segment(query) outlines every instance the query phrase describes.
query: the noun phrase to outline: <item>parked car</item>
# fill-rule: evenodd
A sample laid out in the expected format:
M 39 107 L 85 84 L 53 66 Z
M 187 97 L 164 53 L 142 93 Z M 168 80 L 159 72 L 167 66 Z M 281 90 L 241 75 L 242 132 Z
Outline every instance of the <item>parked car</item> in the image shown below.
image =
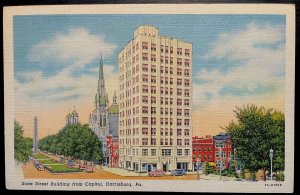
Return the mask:
M 148 171 L 148 176 L 155 176 L 153 177 L 157 176 L 161 176 L 165 175 L 165 172 L 161 170 L 153 170 L 149 172 Z
M 184 170 L 182 169 L 176 169 L 174 170 L 170 173 L 174 176 L 184 176 L 182 175 L 186 174 Z

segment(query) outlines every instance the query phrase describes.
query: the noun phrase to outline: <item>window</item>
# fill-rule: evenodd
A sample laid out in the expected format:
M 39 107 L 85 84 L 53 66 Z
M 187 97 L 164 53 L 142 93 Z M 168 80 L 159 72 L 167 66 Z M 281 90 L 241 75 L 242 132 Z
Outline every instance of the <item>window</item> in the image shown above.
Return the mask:
M 168 98 L 165 98 L 165 104 L 168 105 Z
M 182 55 L 182 48 L 177 48 L 177 53 L 178 55 Z
M 168 56 L 166 56 L 165 59 L 165 63 L 168 64 Z M 166 52 L 167 52 L 167 51 L 166 50 Z
M 161 56 L 160 61 L 162 64 L 164 60 L 164 56 Z
M 156 83 L 156 76 L 151 76 L 151 83 Z
M 147 114 L 148 112 L 148 107 L 147 106 L 143 106 L 142 108 L 142 112 L 143 114 Z
M 168 67 L 165 68 L 165 73 L 168 73 Z M 167 82 L 166 84 L 168 84 Z
M 201 152 L 202 150 L 200 146 L 198 149 L 198 152 Z
M 185 99 L 184 101 L 184 105 L 187 106 L 189 106 L 189 99 Z
M 151 99 L 151 103 L 154 104 L 156 103 L 156 97 L 153 97 L 152 95 Z
M 177 95 L 180 96 L 182 95 L 182 89 L 177 89 Z
M 163 125 L 163 118 L 161 118 L 161 125 Z M 163 108 L 160 109 L 163 110 Z
M 142 99 L 143 104 L 144 103 L 148 103 L 148 96 L 143 96 Z M 144 93 L 144 90 L 143 91 Z
M 187 156 L 189 155 L 189 149 L 185 149 L 184 152 L 186 157 Z
M 177 136 L 181 136 L 182 134 L 182 129 L 177 129 Z
M 142 75 L 142 78 L 143 82 L 148 82 L 148 75 Z
M 211 151 L 211 147 L 208 147 L 208 151 L 210 152 Z
M 161 71 L 160 69 L 161 73 L 161 75 L 164 71 L 164 67 L 161 67 Z
M 190 121 L 189 119 L 185 119 L 184 124 L 186 125 L 184 126 L 189 126 L 190 124 L 189 120 Z
M 148 117 L 143 117 L 142 120 L 143 125 L 148 125 Z
M 148 93 L 148 85 L 143 85 L 143 93 Z M 147 104 L 148 102 L 148 97 L 147 99 Z
M 185 79 L 184 81 L 184 85 L 187 87 L 190 86 L 190 80 L 189 79 Z
M 182 115 L 182 109 L 177 109 L 177 115 L 180 116 Z
M 143 50 L 147 50 L 148 48 L 148 43 L 146 42 L 142 42 L 142 48 Z
M 162 77 L 160 79 L 162 85 L 164 82 L 164 77 Z
M 162 149 L 162 156 L 171 156 L 171 149 Z
M 177 155 L 180 156 L 182 155 L 182 149 L 177 149 Z
M 148 53 L 143 53 L 142 56 L 143 61 L 147 61 L 148 59 Z
M 165 46 L 165 52 L 168 53 L 168 46 Z
M 164 88 L 162 86 L 160 89 L 160 93 L 163 94 L 164 92 Z
M 174 104 L 173 103 L 173 98 L 170 98 L 170 105 Z M 171 109 L 170 111 L 170 115 L 172 115 Z M 170 93 L 172 96 L 173 93 L 174 92 Z
M 143 64 L 142 66 L 142 70 L 145 72 L 148 72 L 148 64 Z
M 152 62 L 156 62 L 156 55 L 152 54 L 151 56 L 151 60 Z
M 182 145 L 182 140 L 181 139 L 177 139 L 177 145 L 180 146 Z
M 163 47 L 165 46 L 161 45 L 161 51 L 163 54 L 164 49 L 163 51 Z
M 168 139 L 166 137 L 165 141 L 165 145 L 168 145 Z
M 190 50 L 189 49 L 185 49 L 185 56 L 190 56 Z
M 173 47 L 170 47 L 170 53 L 173 54 Z
M 182 84 L 182 79 L 177 79 L 177 85 L 181 86 Z
M 143 138 L 142 141 L 142 145 L 148 145 L 148 138 Z
M 156 118 L 154 117 L 151 118 L 151 123 L 152 125 L 156 125 Z
M 151 107 L 151 114 L 156 114 L 156 107 Z
M 189 129 L 185 129 L 184 131 L 184 135 L 189 136 Z
M 165 108 L 165 113 L 167 116 L 168 112 L 168 108 Z
M 184 115 L 187 116 L 191 115 L 189 113 L 189 109 L 185 109 L 184 111 Z
M 185 59 L 185 66 L 187 67 L 191 66 L 190 65 L 189 59 Z
M 151 135 L 156 135 L 156 128 L 151 128 Z M 156 141 L 155 140 L 155 142 L 156 142 Z
M 181 106 L 182 104 L 182 99 L 177 99 L 177 105 Z
M 187 76 L 191 75 L 188 73 L 191 72 L 187 69 L 184 70 L 184 75 Z
M 151 51 L 156 51 L 156 44 L 153 44 L 152 42 L 151 47 Z
M 144 135 L 148 135 L 148 128 L 142 128 L 142 134 Z
M 160 139 L 160 145 L 163 145 L 163 139 Z
M 144 156 L 148 156 L 148 149 L 142 149 L 142 155 Z
M 170 145 L 173 145 L 173 139 L 170 139 Z
M 177 58 L 177 65 L 180 66 L 182 65 L 182 59 L 181 58 Z
M 151 145 L 156 145 L 156 139 L 155 138 L 151 138 Z
M 178 68 L 177 71 L 177 75 L 182 75 L 182 69 Z
M 156 149 L 151 149 L 151 156 L 156 156 Z
M 185 145 L 190 145 L 190 140 L 189 139 L 185 139 L 184 142 Z
M 196 150 L 195 146 L 194 148 L 193 146 L 193 152 L 197 151 Z
M 156 87 L 155 86 L 151 86 L 151 94 L 156 94 Z
M 151 65 L 151 72 L 154 73 L 156 72 L 156 66 L 155 65 Z
M 170 136 L 174 135 L 173 134 L 173 129 L 170 129 Z

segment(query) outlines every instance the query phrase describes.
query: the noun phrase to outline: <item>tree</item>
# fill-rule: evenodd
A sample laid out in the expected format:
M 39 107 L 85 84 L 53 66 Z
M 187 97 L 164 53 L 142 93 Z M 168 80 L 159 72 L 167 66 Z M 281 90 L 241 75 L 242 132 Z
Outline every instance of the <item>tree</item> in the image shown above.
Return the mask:
M 73 125 L 68 125 L 63 128 L 58 134 L 48 136 L 40 140 L 40 149 L 45 150 L 65 156 L 69 156 L 75 159 L 80 159 L 90 161 L 102 161 L 103 156 L 101 148 L 101 144 L 98 138 L 94 132 L 86 125 L 75 124 Z
M 256 105 L 250 104 L 241 108 L 237 107 L 234 111 L 236 119 L 236 122 L 232 121 L 224 128 L 231 137 L 237 150 L 237 156 L 245 163 L 245 168 L 250 170 L 251 172 L 255 172 L 261 169 L 264 171 L 264 180 L 265 178 L 265 171 L 270 169 L 270 165 L 269 151 L 271 148 L 274 150 L 273 165 L 273 171 L 284 170 L 284 166 L 285 124 L 285 118 L 284 114 L 278 111 L 274 111 L 273 109 L 266 109 L 263 107 L 257 107 Z
M 21 126 L 19 122 L 15 121 L 14 122 L 14 156 L 17 161 L 22 163 L 27 162 L 29 158 L 32 154 L 32 139 L 30 138 L 24 138 L 23 135 L 24 131 L 22 126 Z

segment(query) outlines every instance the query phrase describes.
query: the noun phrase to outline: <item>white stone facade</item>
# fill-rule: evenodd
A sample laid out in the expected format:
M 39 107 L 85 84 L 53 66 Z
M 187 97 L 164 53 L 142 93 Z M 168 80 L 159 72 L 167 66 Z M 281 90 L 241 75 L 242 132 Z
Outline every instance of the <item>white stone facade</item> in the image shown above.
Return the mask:
M 143 25 L 137 28 L 134 33 L 134 37 L 123 49 L 119 55 L 119 147 L 120 151 L 119 164 L 120 167 L 133 170 L 137 172 L 144 172 L 154 169 L 162 169 L 168 171 L 178 168 L 182 168 L 188 170 L 192 170 L 192 128 L 191 123 L 192 87 L 192 44 L 173 38 L 159 35 L 158 29 L 152 26 Z

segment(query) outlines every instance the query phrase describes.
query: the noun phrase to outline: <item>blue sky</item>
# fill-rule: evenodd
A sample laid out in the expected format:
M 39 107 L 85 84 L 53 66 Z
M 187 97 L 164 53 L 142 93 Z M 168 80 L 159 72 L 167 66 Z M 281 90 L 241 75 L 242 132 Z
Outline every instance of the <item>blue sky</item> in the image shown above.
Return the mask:
M 33 16 L 14 16 L 14 49 L 16 93 L 23 97 L 21 101 L 17 99 L 15 103 L 20 104 L 19 113 L 26 111 L 21 102 L 28 97 L 28 104 L 37 108 L 42 105 L 54 103 L 58 105 L 73 101 L 83 102 L 92 100 L 96 90 L 94 82 L 97 78 L 97 69 L 100 50 L 104 55 L 104 60 L 107 82 L 116 76 L 118 54 L 129 40 L 133 38 L 133 32 L 139 25 L 148 24 L 158 28 L 160 34 L 188 41 L 193 44 L 193 60 L 194 106 L 195 112 L 205 111 L 210 105 L 212 109 L 216 103 L 229 100 L 240 102 L 241 97 L 246 104 L 252 99 L 262 102 L 268 93 L 274 97 L 284 91 L 285 67 L 285 16 L 281 15 L 37 15 Z M 81 86 L 82 83 L 72 84 L 72 80 L 78 83 L 81 78 L 90 87 Z M 115 82 L 111 88 L 117 89 Z M 85 37 L 81 41 L 80 37 Z

